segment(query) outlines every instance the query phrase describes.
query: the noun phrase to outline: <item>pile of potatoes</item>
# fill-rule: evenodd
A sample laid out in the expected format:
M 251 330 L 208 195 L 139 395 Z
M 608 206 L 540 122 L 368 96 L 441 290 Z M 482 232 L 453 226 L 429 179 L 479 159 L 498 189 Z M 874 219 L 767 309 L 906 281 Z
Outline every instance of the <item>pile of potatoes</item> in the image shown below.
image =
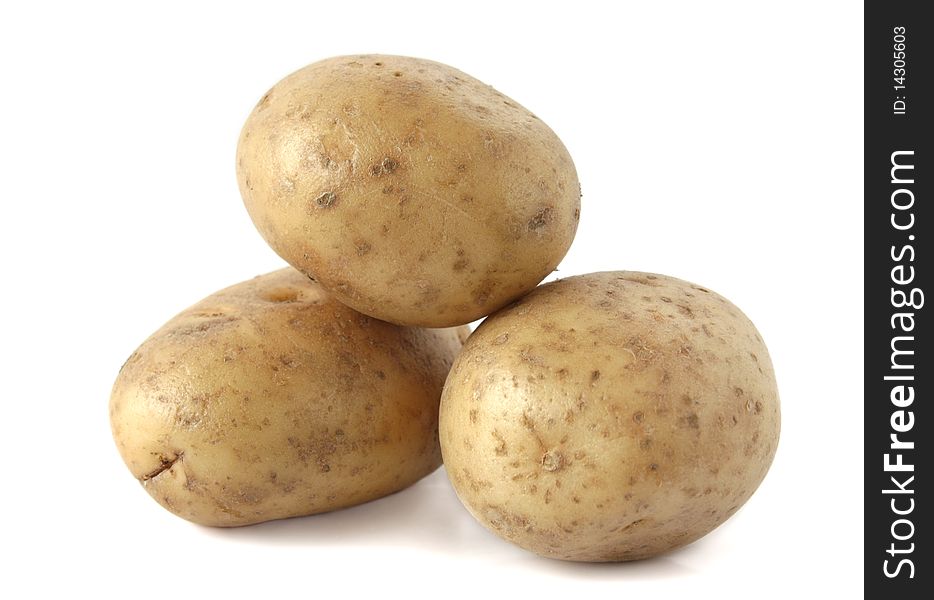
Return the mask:
M 222 289 L 175 316 L 136 350 L 120 370 L 109 403 L 115 444 L 131 472 L 155 500 L 184 519 L 208 526 L 238 526 L 329 511 L 380 498 L 409 486 L 442 464 L 465 507 L 484 525 L 503 538 L 540 555 L 574 561 L 623 561 L 649 557 L 694 541 L 724 522 L 753 494 L 773 461 L 780 430 L 779 398 L 768 351 L 752 323 L 728 300 L 703 287 L 666 276 L 626 271 L 591 273 L 539 285 L 568 252 L 580 218 L 580 185 L 569 153 L 551 128 L 518 103 L 459 70 L 434 62 L 397 56 L 365 55 L 330 58 L 285 77 L 261 98 L 242 129 L 237 152 L 237 175 L 245 207 L 264 239 L 291 267 Z M 465 323 L 487 317 L 472 334 Z

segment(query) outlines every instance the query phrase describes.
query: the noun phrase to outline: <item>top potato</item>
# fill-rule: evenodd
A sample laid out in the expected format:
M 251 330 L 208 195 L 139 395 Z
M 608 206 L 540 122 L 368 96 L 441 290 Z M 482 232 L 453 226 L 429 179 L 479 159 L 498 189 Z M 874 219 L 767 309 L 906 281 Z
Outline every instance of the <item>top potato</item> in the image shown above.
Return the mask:
M 237 173 L 244 202 L 261 235 L 285 260 L 329 289 L 339 300 L 361 312 L 396 324 L 441 327 L 466 323 L 486 315 L 534 288 L 563 258 L 576 232 L 580 208 L 580 189 L 572 159 L 554 132 L 525 108 L 485 84 L 451 67 L 425 60 L 395 56 L 363 55 L 331 58 L 303 68 L 279 82 L 259 101 L 243 128 L 238 146 Z

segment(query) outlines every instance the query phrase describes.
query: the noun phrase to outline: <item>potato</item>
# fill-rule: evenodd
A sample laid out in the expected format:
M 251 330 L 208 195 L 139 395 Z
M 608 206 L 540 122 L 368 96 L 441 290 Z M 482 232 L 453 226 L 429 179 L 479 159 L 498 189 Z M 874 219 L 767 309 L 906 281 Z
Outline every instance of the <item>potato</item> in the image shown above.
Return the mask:
M 767 349 L 752 323 L 728 300 L 700 286 L 665 276 L 631 272 L 606 272 L 574 277 L 543 285 L 528 296 L 486 319 L 468 340 L 450 373 L 441 399 L 440 434 L 445 467 L 461 500 L 478 520 L 500 536 L 540 555 L 575 561 L 622 561 L 649 557 L 692 542 L 718 526 L 743 505 L 764 478 L 775 453 L 780 427 L 779 397 Z
M 363 55 L 336 57 L 309 65 L 280 81 L 259 101 L 242 130 L 237 153 L 237 174 L 244 203 L 261 235 L 283 259 L 318 281 L 344 303 L 365 314 L 397 324 L 439 327 L 468 323 L 490 313 L 534 288 L 563 259 L 577 230 L 581 192 L 572 159 L 555 133 L 532 113 L 489 86 L 451 67 L 425 60 L 397 56 Z
M 214 526 L 240 526 L 274 519 L 318 513 L 369 501 L 404 488 L 436 469 L 441 462 L 437 436 L 438 401 L 445 376 L 467 333 L 467 328 L 436 330 L 399 327 L 372 319 L 342 305 L 318 285 L 293 269 L 284 269 L 235 285 L 209 296 L 172 319 L 130 356 L 116 380 L 109 407 L 114 438 L 126 465 L 150 495 L 170 511 L 193 522 Z

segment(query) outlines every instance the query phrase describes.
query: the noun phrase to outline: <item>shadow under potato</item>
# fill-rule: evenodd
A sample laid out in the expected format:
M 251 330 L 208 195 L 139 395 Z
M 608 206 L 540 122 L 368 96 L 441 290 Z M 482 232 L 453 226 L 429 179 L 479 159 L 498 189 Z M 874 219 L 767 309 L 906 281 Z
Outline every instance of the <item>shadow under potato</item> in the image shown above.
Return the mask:
M 237 528 L 203 528 L 207 534 L 231 540 L 253 544 L 348 547 L 363 545 L 371 546 L 412 547 L 469 558 L 481 557 L 521 569 L 530 569 L 590 579 L 652 579 L 659 576 L 679 576 L 695 572 L 677 559 L 678 555 L 701 550 L 702 540 L 684 549 L 650 559 L 621 563 L 585 563 L 564 561 L 539 557 L 498 538 L 473 519 L 460 503 L 449 483 L 443 466 L 411 487 L 383 498 L 345 509 L 316 515 L 279 520 Z
M 464 511 L 447 481 L 443 468 L 439 469 L 408 488 L 385 497 L 352 507 L 315 515 L 278 520 L 237 528 L 205 528 L 206 533 L 231 540 L 278 545 L 302 545 L 354 546 L 359 544 L 422 547 L 439 551 L 456 551 L 464 516 L 471 518 Z

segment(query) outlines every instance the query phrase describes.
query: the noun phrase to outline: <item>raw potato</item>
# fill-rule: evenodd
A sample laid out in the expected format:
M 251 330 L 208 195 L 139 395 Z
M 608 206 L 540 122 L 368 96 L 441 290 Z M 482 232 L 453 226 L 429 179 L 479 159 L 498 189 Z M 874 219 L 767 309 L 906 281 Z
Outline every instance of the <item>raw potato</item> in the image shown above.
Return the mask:
M 437 406 L 445 376 L 468 331 L 464 328 L 441 330 L 403 328 L 372 319 L 342 305 L 318 285 L 293 269 L 284 269 L 222 290 L 182 312 L 149 338 L 127 361 L 116 380 L 110 403 L 111 425 L 117 446 L 131 472 L 160 504 L 179 516 L 207 526 L 240 526 L 274 519 L 318 513 L 365 502 L 404 489 L 442 464 L 437 437 Z
M 446 469 L 461 500 L 478 520 L 500 536 L 540 555 L 576 561 L 619 561 L 646 558 L 692 542 L 718 526 L 746 502 L 765 476 L 775 453 L 780 427 L 779 398 L 768 352 L 752 323 L 730 302 L 705 288 L 665 276 L 631 272 L 606 272 L 574 277 L 548 284 L 486 320 L 468 340 L 447 381 L 442 397 L 440 433 Z
M 280 81 L 259 101 L 242 130 L 237 155 L 237 174 L 244 203 L 262 236 L 288 263 L 314 278 L 346 304 L 366 314 L 398 324 L 438 327 L 463 324 L 485 316 L 535 287 L 564 257 L 576 232 L 580 207 L 580 187 L 571 157 L 554 132 L 528 110 L 492 88 L 456 69 L 431 61 L 396 56 L 364 55 L 336 57 L 309 65 Z

